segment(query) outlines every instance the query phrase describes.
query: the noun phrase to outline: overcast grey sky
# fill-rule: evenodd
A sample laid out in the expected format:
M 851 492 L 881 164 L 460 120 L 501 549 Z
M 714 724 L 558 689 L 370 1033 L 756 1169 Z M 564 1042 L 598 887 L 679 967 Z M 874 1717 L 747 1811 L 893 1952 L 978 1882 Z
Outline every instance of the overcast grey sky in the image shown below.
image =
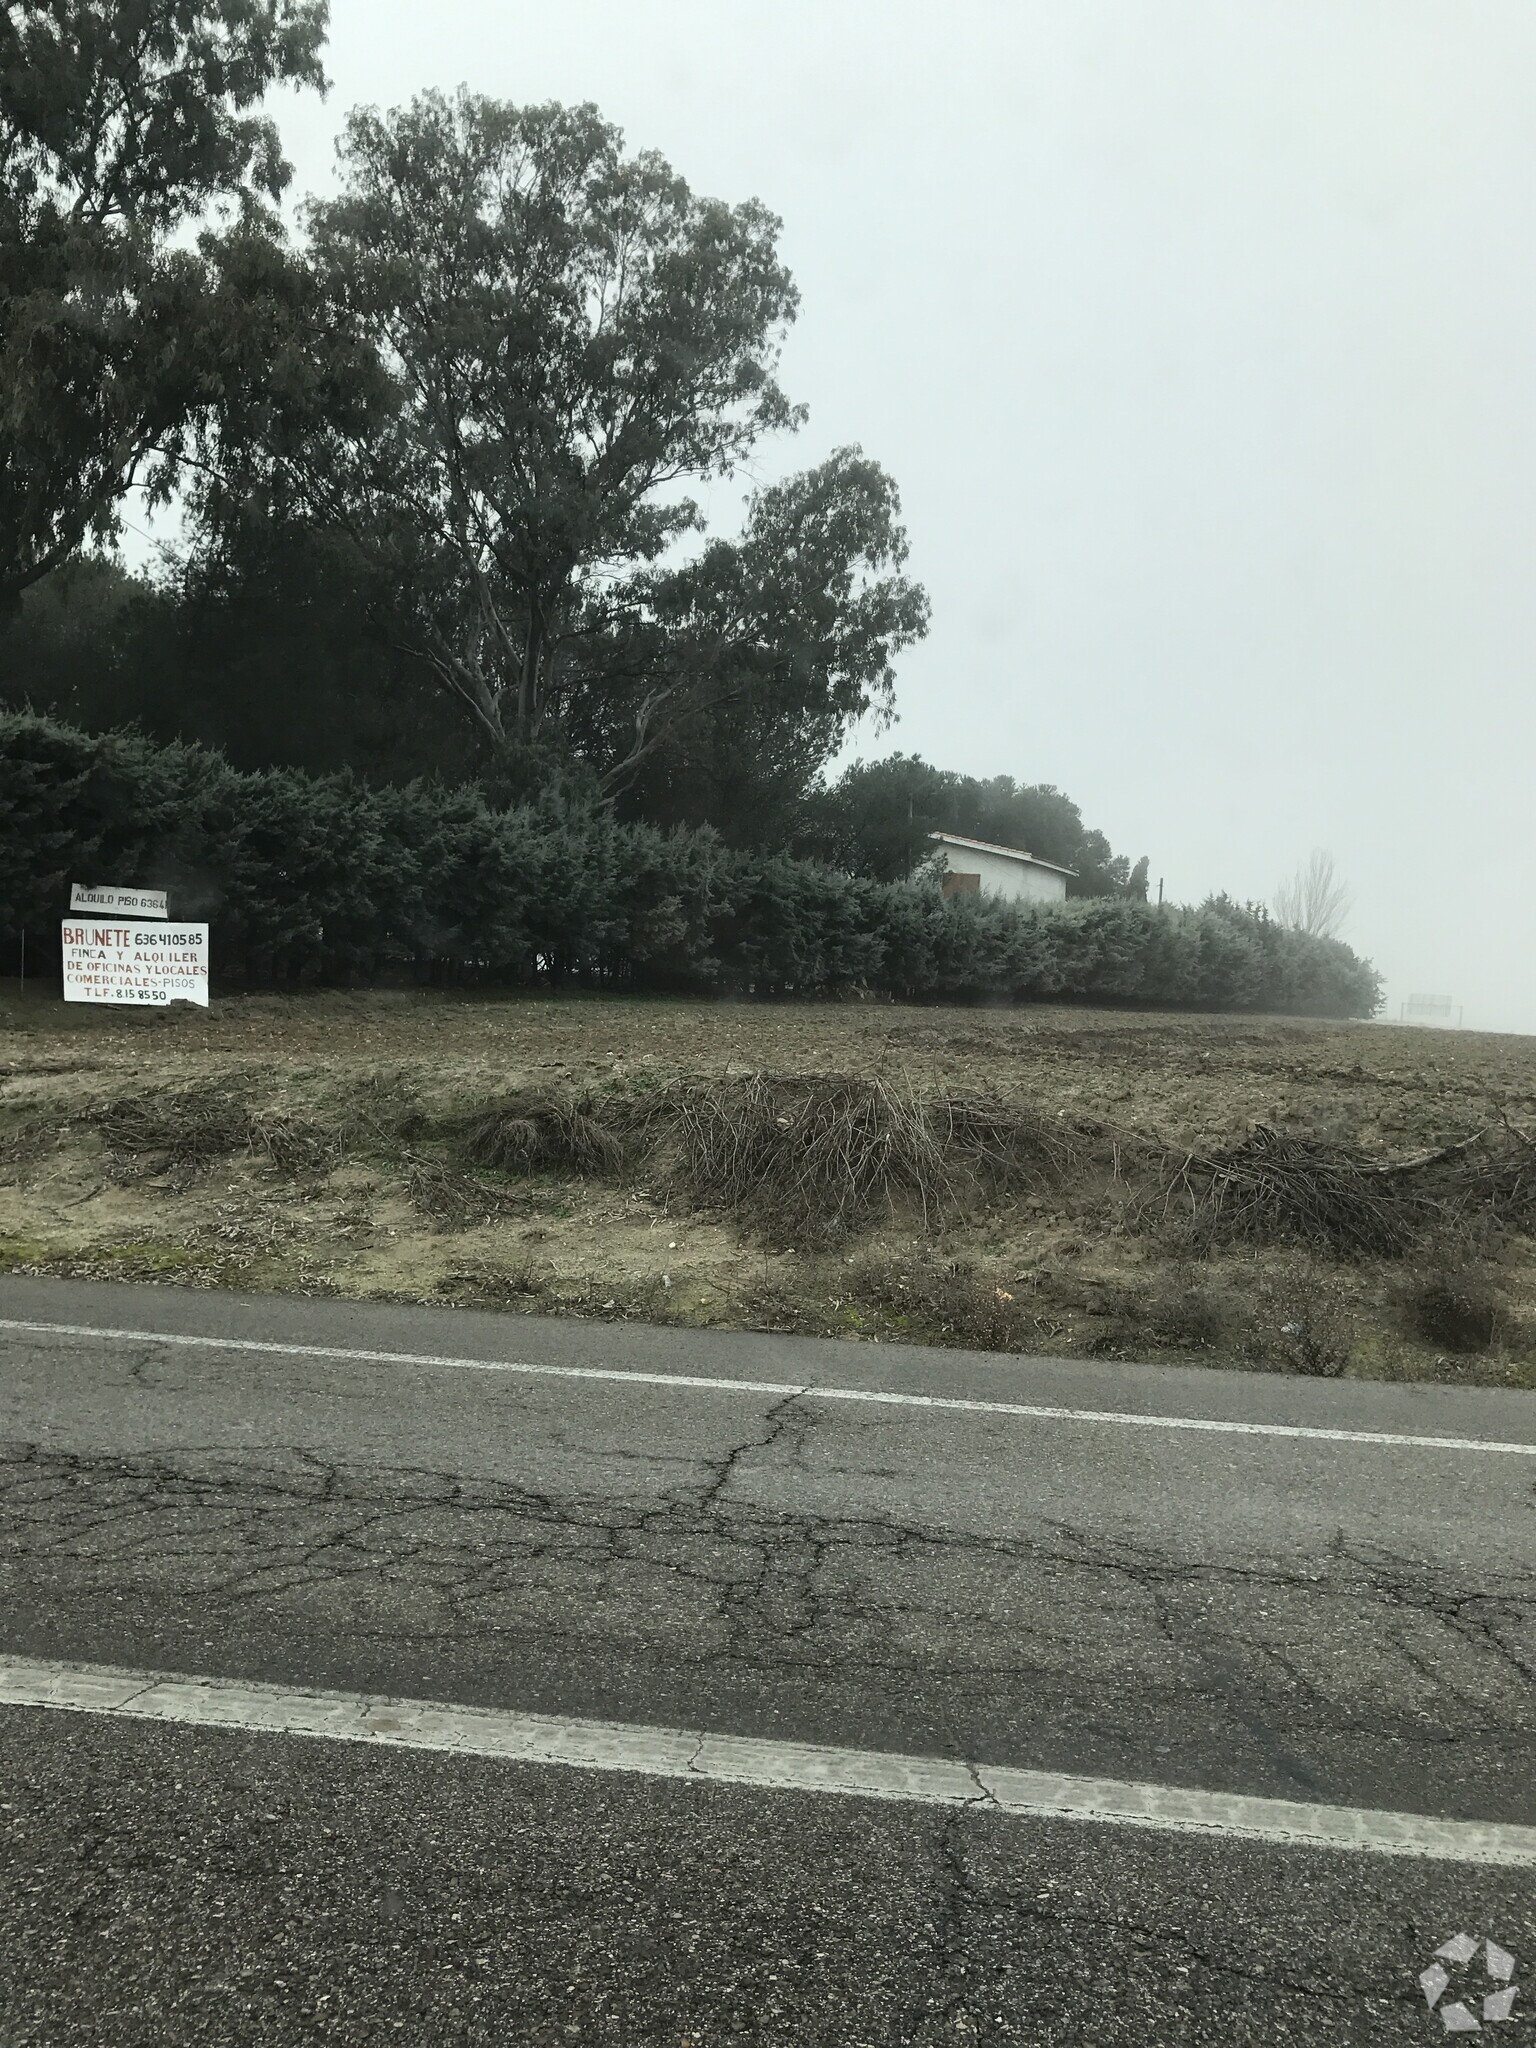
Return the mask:
M 281 108 L 299 190 L 330 184 L 332 139 L 347 107 L 460 84 L 514 100 L 594 100 L 637 147 L 657 147 L 698 190 L 773 206 L 804 298 L 784 381 L 811 409 L 809 427 L 759 465 L 768 477 L 858 440 L 899 479 L 917 573 L 933 595 L 932 633 L 900 663 L 899 726 L 861 751 L 916 750 L 946 767 L 1055 783 L 1178 900 L 1219 889 L 1265 899 L 1314 845 L 1330 847 L 1356 895 L 1346 935 L 1388 975 L 1389 1015 L 1413 991 L 1451 994 L 1479 1027 L 1536 1032 L 1536 693 L 1536 122 L 1536 5 L 1519 0 L 861 0 L 333 0 L 330 99 Z M 737 486 L 711 508 L 734 521 Z

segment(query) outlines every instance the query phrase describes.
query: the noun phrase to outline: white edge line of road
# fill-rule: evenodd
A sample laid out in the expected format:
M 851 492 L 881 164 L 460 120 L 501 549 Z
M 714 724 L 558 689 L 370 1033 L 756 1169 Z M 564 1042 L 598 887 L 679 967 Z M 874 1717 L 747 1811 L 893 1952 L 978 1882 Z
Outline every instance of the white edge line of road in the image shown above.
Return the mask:
M 470 1707 L 200 1676 L 195 1677 L 0 1655 L 0 1707 L 45 1708 L 120 1719 L 334 1740 L 524 1764 L 623 1772 L 670 1780 L 957 1807 L 1015 1817 L 1070 1819 L 1319 1850 L 1343 1850 L 1494 1866 L 1536 1867 L 1536 1828 L 1348 1808 L 914 1756 L 662 1727 Z
M 1536 1443 L 1332 1428 L 1313 1426 L 1082 1409 L 787 1382 L 774 1382 L 666 1373 L 619 1367 L 585 1367 L 299 1344 L 5 1318 L 0 1318 L 0 1330 L 374 1365 L 395 1365 L 811 1399 L 1048 1421 L 1188 1431 L 1433 1450 L 1536 1456 Z

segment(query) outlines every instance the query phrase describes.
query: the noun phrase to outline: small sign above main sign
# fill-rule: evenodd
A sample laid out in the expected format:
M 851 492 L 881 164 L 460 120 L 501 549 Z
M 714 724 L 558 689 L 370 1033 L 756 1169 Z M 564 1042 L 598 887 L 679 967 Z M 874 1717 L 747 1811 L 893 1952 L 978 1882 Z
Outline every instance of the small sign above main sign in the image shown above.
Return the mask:
M 83 885 L 74 882 L 71 886 L 70 911 L 102 912 L 139 917 L 167 917 L 167 892 Z
M 203 923 L 182 926 L 137 924 L 93 919 L 89 921 L 65 921 L 62 926 L 63 992 L 65 1001 L 158 1006 L 181 1000 L 208 1008 L 208 925 Z

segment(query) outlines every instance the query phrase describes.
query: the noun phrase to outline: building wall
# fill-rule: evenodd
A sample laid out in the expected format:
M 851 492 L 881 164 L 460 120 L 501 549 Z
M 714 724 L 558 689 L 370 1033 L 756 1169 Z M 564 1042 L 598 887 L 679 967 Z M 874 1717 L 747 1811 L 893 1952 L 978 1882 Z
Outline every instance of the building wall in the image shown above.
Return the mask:
M 952 874 L 979 874 L 981 891 L 1000 896 L 1009 901 L 1040 902 L 1060 902 L 1066 897 L 1066 877 L 1059 873 L 972 848 L 940 845 L 947 868 Z

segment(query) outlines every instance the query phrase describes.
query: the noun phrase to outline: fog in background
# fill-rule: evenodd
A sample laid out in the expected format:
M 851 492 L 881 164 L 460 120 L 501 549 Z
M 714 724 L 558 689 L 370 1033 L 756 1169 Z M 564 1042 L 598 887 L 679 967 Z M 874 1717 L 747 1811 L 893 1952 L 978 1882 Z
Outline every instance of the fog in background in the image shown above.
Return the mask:
M 1343 934 L 1387 974 L 1389 1017 L 1411 992 L 1452 995 L 1470 1026 L 1536 1032 L 1536 720 L 1530 676 L 1536 611 L 1536 10 L 1529 0 L 1070 0 L 962 0 L 945 8 L 899 0 L 559 0 L 333 0 L 329 101 L 284 101 L 278 109 L 301 191 L 333 184 L 332 142 L 346 108 L 461 84 L 512 100 L 590 100 L 704 192 L 773 206 L 804 303 L 783 364 L 786 389 L 811 405 L 809 426 L 758 463 L 762 481 L 856 439 L 899 479 L 917 573 L 934 599 L 930 639 L 901 658 L 898 726 L 858 736 L 850 752 L 918 751 L 947 768 L 1056 783 L 1176 900 L 1218 889 L 1267 901 L 1313 846 L 1330 847 L 1356 898 Z M 712 515 L 734 525 L 744 480 L 713 493 Z

